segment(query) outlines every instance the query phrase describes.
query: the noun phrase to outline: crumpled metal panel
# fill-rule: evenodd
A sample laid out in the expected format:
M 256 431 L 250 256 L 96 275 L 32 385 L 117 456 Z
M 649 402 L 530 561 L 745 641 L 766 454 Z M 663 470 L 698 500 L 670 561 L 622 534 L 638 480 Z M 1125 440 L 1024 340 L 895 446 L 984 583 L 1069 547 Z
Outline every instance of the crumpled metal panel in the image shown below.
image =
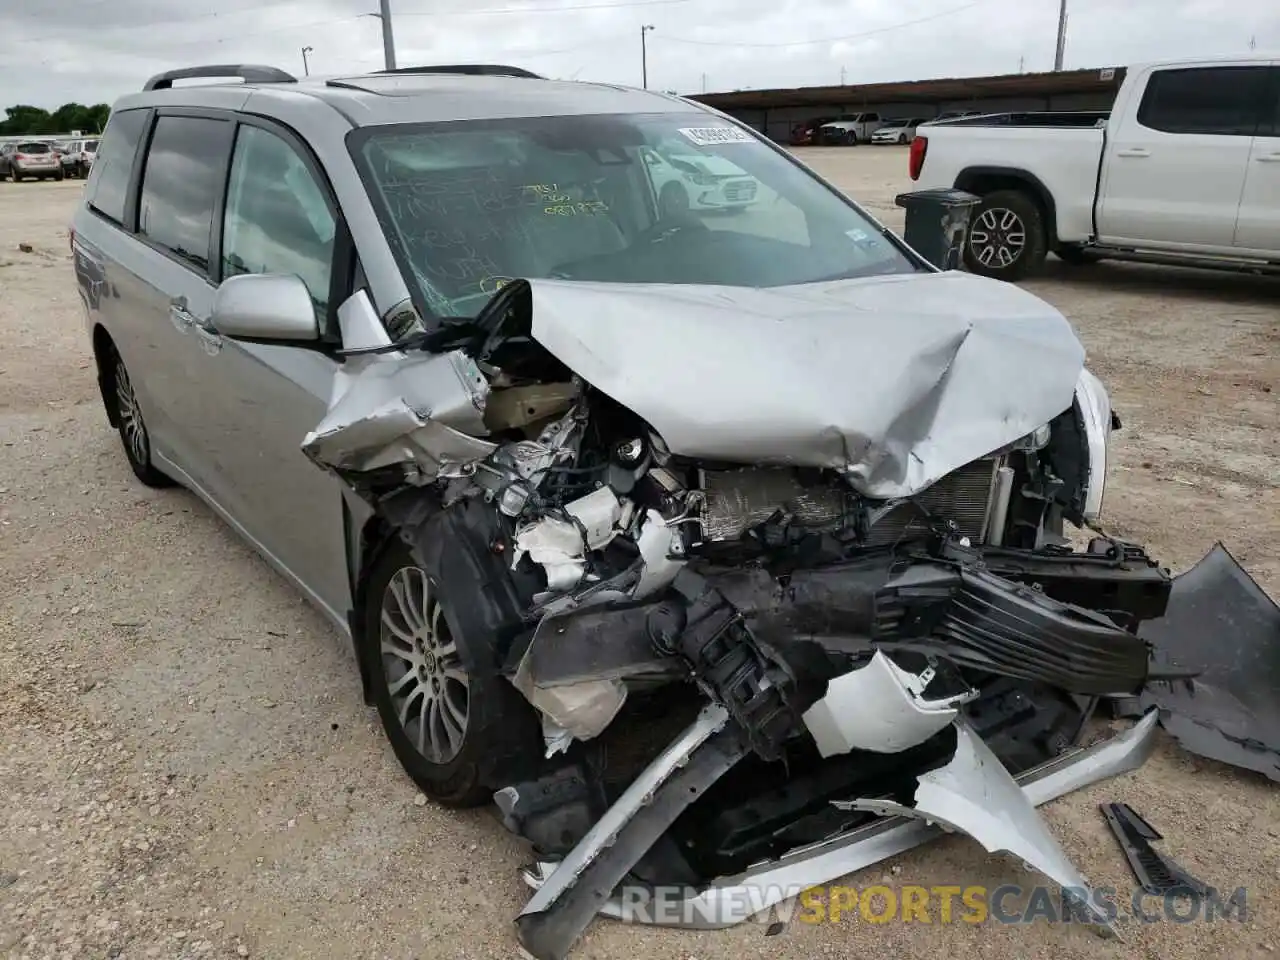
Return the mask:
M 971 836 L 989 852 L 1008 852 L 1045 875 L 1075 896 L 1078 909 L 1105 930 L 1114 933 L 1107 917 L 1096 909 L 1085 878 L 1066 855 L 1019 784 L 977 734 L 964 722 L 956 721 L 957 747 L 954 758 L 947 765 L 919 776 L 913 807 L 881 800 L 855 800 L 848 806 L 884 816 L 900 816 L 922 819 Z
M 1280 782 L 1280 646 L 1280 609 L 1220 543 L 1194 566 L 1174 580 L 1165 617 L 1143 623 L 1138 634 L 1155 648 L 1154 672 L 1171 668 L 1197 674 L 1194 679 L 1148 684 L 1139 699 L 1143 707 L 1159 706 L 1162 726 L 1192 753 L 1264 774 Z
M 455 352 L 444 354 L 378 354 L 349 358 L 334 379 L 333 393 L 325 418 L 302 441 L 303 452 L 318 463 L 343 471 L 364 472 L 398 464 L 410 466 L 419 482 L 431 482 L 442 472 L 488 456 L 497 448 L 492 443 L 477 438 L 486 433 L 482 412 L 489 385 L 466 354 Z
M 959 272 L 890 276 L 764 289 L 692 285 L 628 284 L 532 280 L 532 336 L 582 378 L 647 420 L 675 454 L 738 463 L 824 467 L 844 471 L 855 490 L 879 499 L 914 495 L 959 467 L 1023 437 L 1070 407 L 1084 362 L 1084 350 L 1067 320 L 1053 306 L 1012 285 Z

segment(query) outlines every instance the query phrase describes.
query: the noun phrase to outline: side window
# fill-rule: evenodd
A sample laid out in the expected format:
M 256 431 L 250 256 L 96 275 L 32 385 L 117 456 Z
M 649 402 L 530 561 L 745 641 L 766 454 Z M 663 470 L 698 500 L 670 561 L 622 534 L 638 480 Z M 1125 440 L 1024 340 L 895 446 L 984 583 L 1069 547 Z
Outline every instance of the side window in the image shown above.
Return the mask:
M 162 115 L 158 118 L 145 165 L 141 189 L 139 233 L 202 273 L 208 271 L 210 231 L 234 126 L 229 121 L 206 118 Z
M 224 277 L 248 273 L 288 274 L 298 276 L 306 284 L 321 320 L 326 313 L 331 281 L 336 219 L 326 200 L 325 192 L 301 157 L 286 141 L 266 130 L 248 125 L 240 127 L 232 160 L 223 231 L 222 272 Z
M 143 108 L 114 113 L 110 117 L 92 171 L 91 177 L 86 186 L 87 202 L 91 209 L 118 223 L 125 221 L 125 205 L 134 158 L 144 133 L 148 111 Z
M 1138 122 L 1148 128 L 1167 133 L 1254 136 L 1259 119 L 1258 112 L 1263 100 L 1267 83 L 1268 68 L 1261 66 L 1221 67 L 1160 70 L 1151 74 L 1138 111 Z
M 1264 114 L 1263 119 L 1257 131 L 1257 136 L 1280 137 L 1280 67 L 1272 67 L 1270 71 L 1270 86 L 1266 94 Z

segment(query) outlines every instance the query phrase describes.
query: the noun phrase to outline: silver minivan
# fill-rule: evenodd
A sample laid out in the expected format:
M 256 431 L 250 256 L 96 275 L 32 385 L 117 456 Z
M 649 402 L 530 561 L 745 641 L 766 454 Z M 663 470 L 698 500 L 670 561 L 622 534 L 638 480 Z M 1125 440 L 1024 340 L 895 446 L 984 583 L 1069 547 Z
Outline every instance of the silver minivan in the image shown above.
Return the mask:
M 977 794 L 940 819 L 981 833 L 962 811 L 986 811 L 1004 824 L 1038 824 L 1033 804 L 1141 763 L 1151 748 L 1152 719 L 1097 752 L 1071 750 L 1101 696 L 1142 690 L 1149 657 L 1136 625 L 1162 616 L 1171 580 L 1138 546 L 1096 538 L 1082 554 L 1063 527 L 1098 519 L 1114 415 L 1066 318 L 1017 286 L 933 267 L 856 204 L 742 122 L 680 97 L 607 85 L 546 80 L 512 67 L 459 65 L 301 82 L 270 66 L 195 68 L 164 73 L 115 105 L 72 225 L 72 251 L 107 415 L 140 482 L 193 490 L 353 640 L 364 687 L 400 763 L 427 795 L 450 806 L 496 802 L 507 827 L 533 844 L 537 863 L 524 877 L 537 891 L 519 919 L 521 944 L 540 960 L 562 957 L 597 910 L 628 915 L 609 895 L 628 876 L 689 893 L 689 923 L 733 924 L 786 889 L 813 887 L 920 841 L 928 834 L 867 832 L 875 813 L 838 804 L 857 797 L 910 797 L 917 776 L 963 768 L 952 782 Z M 661 144 L 691 187 L 711 189 L 722 170 L 753 186 L 753 201 L 728 211 L 674 193 L 646 157 Z M 1050 834 L 1010 830 L 1014 854 L 1041 864 Z M 1026 796 L 1016 784 L 1051 760 L 1055 773 Z

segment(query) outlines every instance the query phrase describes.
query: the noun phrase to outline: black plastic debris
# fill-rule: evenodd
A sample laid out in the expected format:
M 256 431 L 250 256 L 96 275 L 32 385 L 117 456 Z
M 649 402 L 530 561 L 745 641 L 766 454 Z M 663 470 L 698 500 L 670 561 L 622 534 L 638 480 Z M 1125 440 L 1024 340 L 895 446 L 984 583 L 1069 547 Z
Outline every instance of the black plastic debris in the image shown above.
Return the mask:
M 1138 700 L 1143 710 L 1155 704 L 1160 710 L 1161 725 L 1189 752 L 1263 774 L 1280 782 L 1280 632 L 1280 609 L 1221 544 L 1216 545 L 1194 568 L 1175 578 L 1164 618 L 1144 622 L 1138 634 L 1153 646 L 1153 676 L 1174 669 L 1197 675 L 1192 679 L 1149 683 Z
M 1123 803 L 1103 803 L 1100 808 L 1116 838 L 1139 884 L 1146 893 L 1154 895 L 1181 894 L 1205 897 L 1211 892 L 1207 886 L 1187 873 L 1177 864 L 1154 849 L 1150 842 L 1162 839 L 1162 835 L 1128 805 Z

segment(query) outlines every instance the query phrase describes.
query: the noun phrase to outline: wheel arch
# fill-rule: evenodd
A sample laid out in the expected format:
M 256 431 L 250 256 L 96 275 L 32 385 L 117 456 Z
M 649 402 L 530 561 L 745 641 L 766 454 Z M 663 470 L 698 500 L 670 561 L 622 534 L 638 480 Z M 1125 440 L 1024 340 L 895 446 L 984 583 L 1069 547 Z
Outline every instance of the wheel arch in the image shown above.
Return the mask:
M 974 166 L 963 169 L 954 180 L 954 187 L 981 197 L 1000 190 L 1015 190 L 1025 194 L 1035 202 L 1042 212 L 1046 233 L 1047 246 L 1052 249 L 1057 243 L 1057 222 L 1056 204 L 1052 194 L 1040 179 L 1030 172 L 1021 169 L 992 166 Z
M 99 390 L 109 423 L 114 428 L 118 428 L 120 423 L 115 388 L 115 369 L 112 361 L 117 352 L 117 348 L 109 333 L 101 323 L 95 323 L 92 332 L 92 340 Z
M 361 523 L 353 514 L 350 503 L 344 497 L 343 512 L 347 546 L 350 581 L 351 608 L 347 613 L 347 620 L 360 677 L 362 696 L 367 705 L 373 703 L 365 660 L 359 653 L 364 630 L 364 611 L 368 596 L 369 575 L 380 558 L 398 534 L 387 517 L 376 511 Z

